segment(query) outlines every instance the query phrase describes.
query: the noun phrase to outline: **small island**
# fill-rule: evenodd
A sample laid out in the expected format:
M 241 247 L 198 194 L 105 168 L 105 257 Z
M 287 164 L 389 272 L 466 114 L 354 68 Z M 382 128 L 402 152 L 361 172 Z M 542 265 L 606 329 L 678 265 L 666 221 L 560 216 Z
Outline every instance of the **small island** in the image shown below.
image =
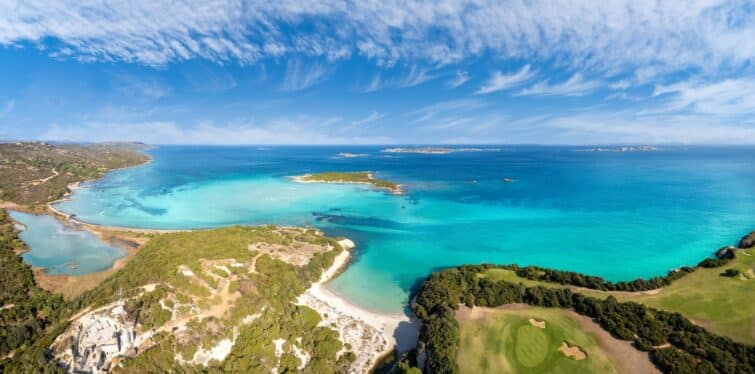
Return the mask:
M 350 158 L 367 157 L 368 155 L 364 153 L 353 153 L 345 152 L 341 152 L 337 154 L 337 157 L 344 158 Z
M 433 154 L 437 155 L 448 154 L 458 152 L 474 152 L 497 151 L 501 150 L 498 148 L 463 148 L 441 147 L 410 147 L 408 148 L 390 148 L 384 149 L 379 152 L 384 153 L 397 153 L 420 154 Z
M 617 146 L 615 147 L 601 147 L 578 149 L 574 151 L 579 152 L 615 152 L 619 153 L 632 152 L 648 152 L 659 151 L 660 149 L 656 147 L 652 146 Z
M 374 178 L 371 172 L 323 172 L 325 173 L 309 174 L 291 177 L 293 180 L 299 183 L 331 183 L 354 184 L 367 184 L 377 189 L 382 189 L 399 196 L 403 191 L 400 184 L 384 180 Z

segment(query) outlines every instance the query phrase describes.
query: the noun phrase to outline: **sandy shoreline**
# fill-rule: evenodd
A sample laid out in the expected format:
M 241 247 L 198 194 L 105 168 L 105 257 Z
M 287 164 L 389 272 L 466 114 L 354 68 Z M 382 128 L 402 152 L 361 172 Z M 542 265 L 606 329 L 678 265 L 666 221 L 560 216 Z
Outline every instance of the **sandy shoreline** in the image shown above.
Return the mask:
M 305 175 L 291 176 L 287 177 L 296 183 L 309 184 L 344 184 L 367 185 L 375 189 L 380 190 L 386 191 L 394 195 L 403 195 L 404 191 L 401 184 L 397 184 L 395 188 L 392 188 L 377 186 L 373 183 L 369 182 L 358 181 L 342 180 L 332 180 L 328 181 L 322 180 L 317 180 L 307 179 L 312 177 L 314 174 L 303 174 Z M 368 177 L 371 179 L 375 179 L 372 173 L 368 173 Z
M 68 214 L 58 209 L 54 206 L 55 204 L 70 200 L 70 196 L 77 190 L 83 188 L 80 186 L 82 182 L 74 182 L 67 186 L 70 191 L 63 195 L 60 199 L 47 203 L 47 209 L 55 216 L 63 217 L 64 222 L 73 224 L 84 227 L 96 233 L 99 231 L 103 230 L 140 233 L 161 233 L 182 232 L 195 231 L 197 230 L 179 229 L 151 229 L 131 227 L 121 226 L 111 226 L 95 224 L 86 222 L 76 219 L 74 214 Z
M 342 342 L 350 345 L 357 358 L 350 369 L 351 373 L 362 373 L 367 372 L 375 366 L 381 358 L 391 353 L 395 347 L 401 348 L 413 346 L 416 342 L 419 323 L 405 314 L 391 314 L 375 312 L 359 307 L 330 291 L 325 284 L 339 274 L 348 264 L 354 244 L 350 239 L 345 239 L 339 242 L 344 249 L 334 260 L 333 264 L 322 275 L 318 282 L 314 283 L 306 292 L 298 297 L 297 304 L 305 305 L 317 311 L 324 318 L 320 325 L 329 325 L 334 324 L 339 332 Z
M 364 373 L 370 371 L 384 357 L 390 354 L 395 348 L 404 349 L 416 345 L 419 326 L 418 320 L 401 313 L 390 314 L 371 311 L 360 307 L 337 295 L 327 288 L 325 284 L 336 277 L 349 263 L 354 243 L 347 238 L 338 242 L 344 249 L 334 260 L 332 264 L 310 288 L 297 298 L 297 304 L 308 306 L 317 311 L 323 319 L 321 325 L 334 326 L 339 333 L 342 342 L 349 345 L 356 358 L 348 372 L 355 373 Z M 81 182 L 75 182 L 68 185 L 69 191 L 59 199 L 42 205 L 47 208 L 47 213 L 69 225 L 73 225 L 94 233 L 103 240 L 107 237 L 115 237 L 119 233 L 153 234 L 195 231 L 202 229 L 148 229 L 132 227 L 111 226 L 89 223 L 78 220 L 75 215 L 66 213 L 56 208 L 55 204 L 68 200 L 75 191 L 81 188 Z M 56 276 L 48 275 L 38 269 L 35 273 L 37 280 L 49 289 L 59 292 L 68 287 L 75 286 L 73 290 L 64 293 L 76 294 L 95 285 L 124 266 L 139 249 L 133 248 L 123 257 L 115 261 L 112 267 L 100 272 L 79 276 Z M 300 176 L 291 178 L 298 183 L 348 183 L 373 185 L 367 182 L 324 182 L 304 180 Z M 11 202 L 0 202 L 0 207 L 25 211 L 29 210 Z M 153 161 L 151 159 L 145 163 L 137 166 L 142 166 Z

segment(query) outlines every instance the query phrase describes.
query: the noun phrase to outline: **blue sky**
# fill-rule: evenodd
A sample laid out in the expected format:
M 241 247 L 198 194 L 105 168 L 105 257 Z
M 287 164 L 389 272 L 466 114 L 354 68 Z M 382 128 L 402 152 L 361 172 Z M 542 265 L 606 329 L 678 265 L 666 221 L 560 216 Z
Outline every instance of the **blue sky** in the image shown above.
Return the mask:
M 751 1 L 474 1 L 279 1 L 275 2 L 207 1 L 200 4 L 137 0 L 129 2 L 0 1 L 0 139 L 91 141 L 137 140 L 158 144 L 266 144 L 521 143 L 530 144 L 701 143 L 714 144 L 755 143 L 755 4 Z

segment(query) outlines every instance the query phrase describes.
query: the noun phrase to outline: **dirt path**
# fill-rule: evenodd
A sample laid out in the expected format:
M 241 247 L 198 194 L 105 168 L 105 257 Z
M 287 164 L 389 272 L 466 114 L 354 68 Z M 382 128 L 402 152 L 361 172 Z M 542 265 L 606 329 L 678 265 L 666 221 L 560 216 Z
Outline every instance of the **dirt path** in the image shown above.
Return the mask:
M 5 309 L 10 309 L 15 307 L 15 304 L 7 304 L 9 305 L 0 306 L 0 311 L 7 310 Z
M 53 168 L 52 170 L 53 174 L 53 175 L 43 178 L 26 182 L 25 184 L 27 185 L 31 185 L 36 186 L 42 184 L 43 184 L 56 177 L 60 175 L 58 171 Z

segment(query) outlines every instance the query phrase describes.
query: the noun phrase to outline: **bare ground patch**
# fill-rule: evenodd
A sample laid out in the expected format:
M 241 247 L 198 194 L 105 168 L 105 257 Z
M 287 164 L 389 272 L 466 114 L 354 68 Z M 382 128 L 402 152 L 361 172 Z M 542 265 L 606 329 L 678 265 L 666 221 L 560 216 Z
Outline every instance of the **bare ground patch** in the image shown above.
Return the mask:
M 266 243 L 262 242 L 254 243 L 249 245 L 249 250 L 258 252 L 261 254 L 267 254 L 272 257 L 296 266 L 305 266 L 315 254 L 329 251 L 332 247 L 300 241 L 294 241 L 288 245 Z

